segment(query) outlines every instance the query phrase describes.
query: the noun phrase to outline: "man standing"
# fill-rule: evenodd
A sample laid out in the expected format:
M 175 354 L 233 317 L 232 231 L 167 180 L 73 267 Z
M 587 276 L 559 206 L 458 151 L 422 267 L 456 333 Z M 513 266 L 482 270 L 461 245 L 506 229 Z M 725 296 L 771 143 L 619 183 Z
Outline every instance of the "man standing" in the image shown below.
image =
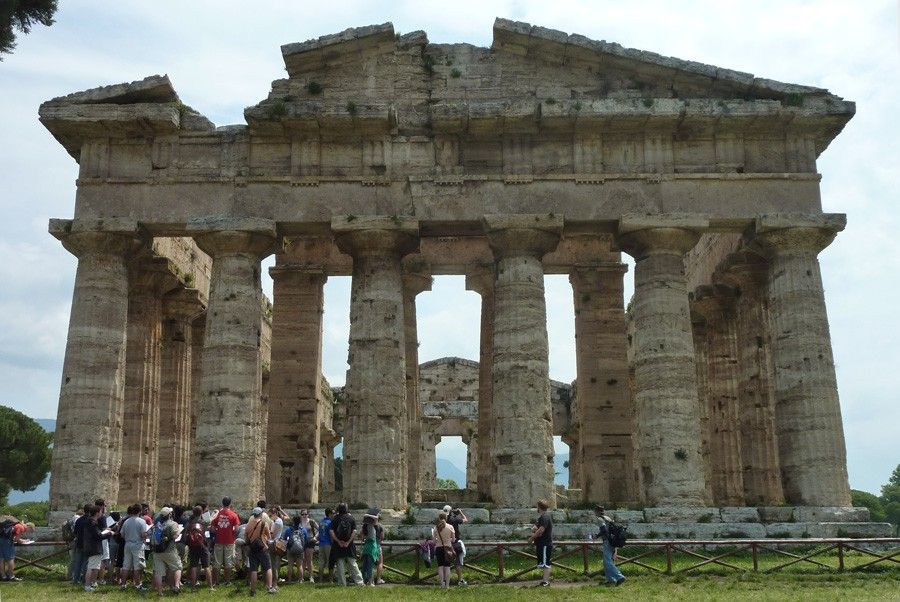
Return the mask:
M 326 566 L 331 576 L 330 554 L 331 554 L 332 541 L 330 532 L 332 523 L 332 508 L 326 508 L 324 512 L 325 516 L 319 525 L 318 541 L 319 543 L 319 556 L 318 560 L 319 574 L 319 581 L 323 582 Z
M 131 575 L 135 590 L 143 591 L 142 576 L 146 564 L 144 550 L 144 545 L 149 527 L 141 515 L 141 505 L 133 504 L 127 508 L 128 516 L 123 523 L 120 529 L 120 534 L 124 542 L 124 548 L 122 570 L 122 590 L 126 589 L 129 575 Z
M 532 535 L 529 539 L 529 543 L 534 543 L 537 560 L 537 567 L 543 569 L 543 579 L 539 586 L 546 587 L 550 585 L 550 581 L 552 549 L 552 520 L 548 511 L 548 504 L 544 499 L 537 501 L 537 507 L 539 514 L 538 518 L 532 528 Z
M 84 592 L 94 592 L 101 565 L 103 548 L 102 542 L 113 534 L 109 529 L 105 528 L 105 523 L 101 527 L 100 520 L 103 514 L 100 506 L 92 505 L 87 513 L 90 519 L 84 526 L 82 537 L 83 546 L 82 551 L 87 560 L 87 566 L 84 584 Z
M 356 585 L 363 586 L 363 579 L 356 560 L 354 540 L 357 533 L 357 526 L 345 503 L 340 503 L 337 508 L 338 515 L 332 522 L 330 532 L 332 543 L 331 552 L 336 560 L 337 581 L 340 586 L 346 586 L 345 564 L 348 564 L 352 579 Z
M 0 526 L 0 558 L 2 562 L 2 580 L 7 582 L 12 581 L 21 581 L 21 578 L 15 576 L 14 572 L 15 566 L 15 547 L 17 543 L 25 542 L 22 536 L 27 532 L 33 532 L 34 528 L 34 523 L 21 523 L 14 519 L 9 519 Z
M 75 534 L 74 547 L 74 551 L 72 563 L 72 581 L 74 584 L 83 585 L 85 581 L 85 576 L 87 564 L 87 556 L 85 556 L 83 551 L 84 545 L 84 535 L 85 527 L 91 520 L 90 511 L 93 506 L 92 504 L 85 504 L 83 508 L 83 514 L 75 521 L 73 529 Z
M 256 592 L 257 573 L 260 568 L 263 570 L 268 594 L 273 594 L 277 592 L 277 588 L 273 584 L 272 569 L 268 549 L 268 544 L 270 533 L 268 522 L 263 518 L 264 512 L 262 508 L 255 507 L 245 529 L 245 540 L 249 549 L 249 567 L 250 595 L 254 596 Z
M 615 549 L 610 541 L 610 536 L 609 525 L 613 520 L 605 514 L 605 509 L 601 506 L 597 505 L 594 510 L 599 524 L 599 532 L 596 536 L 602 540 L 602 551 L 603 555 L 604 571 L 606 578 L 606 585 L 615 586 L 621 585 L 625 581 L 625 577 L 614 563 L 614 559 Z
M 225 581 L 230 582 L 232 569 L 234 565 L 236 531 L 240 524 L 239 516 L 231 510 L 231 497 L 224 497 L 222 501 L 222 508 L 214 515 L 212 524 L 215 530 L 215 541 L 213 559 L 213 573 L 215 583 L 220 582 L 219 570 L 224 567 Z
M 464 586 L 468 583 L 462 578 L 462 568 L 464 564 L 466 552 L 465 545 L 462 539 L 461 525 L 469 521 L 461 509 L 452 509 L 450 505 L 446 505 L 443 510 L 448 516 L 447 523 L 454 528 L 456 538 L 453 545 L 456 554 L 455 567 L 459 586 Z
M 172 519 L 173 508 L 164 506 L 160 511 L 154 528 L 154 533 L 151 539 L 154 554 L 153 561 L 153 578 L 154 586 L 160 596 L 163 596 L 163 588 L 166 575 L 171 574 L 171 585 L 173 593 L 180 593 L 181 583 L 182 562 L 177 550 L 176 541 L 181 534 L 182 527 Z

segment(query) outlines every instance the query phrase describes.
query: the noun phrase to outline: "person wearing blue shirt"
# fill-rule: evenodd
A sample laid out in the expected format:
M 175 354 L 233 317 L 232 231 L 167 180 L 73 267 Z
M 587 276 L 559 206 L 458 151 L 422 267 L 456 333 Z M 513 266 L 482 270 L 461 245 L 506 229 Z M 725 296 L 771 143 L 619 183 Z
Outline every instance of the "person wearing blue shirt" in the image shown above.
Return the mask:
M 331 508 L 325 508 L 325 517 L 319 524 L 319 536 L 318 540 L 319 546 L 319 556 L 318 560 L 319 576 L 320 581 L 324 578 L 326 568 L 330 578 L 332 575 L 330 559 L 331 545 L 332 543 L 330 533 L 333 512 Z

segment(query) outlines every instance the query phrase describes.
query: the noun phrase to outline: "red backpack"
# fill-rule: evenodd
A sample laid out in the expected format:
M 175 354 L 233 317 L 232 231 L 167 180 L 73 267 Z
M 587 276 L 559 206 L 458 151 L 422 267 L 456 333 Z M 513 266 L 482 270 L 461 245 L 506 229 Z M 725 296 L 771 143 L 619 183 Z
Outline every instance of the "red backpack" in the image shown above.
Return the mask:
M 193 548 L 194 549 L 203 547 L 205 544 L 205 539 L 204 535 L 202 531 L 199 527 L 195 525 L 189 532 L 187 544 L 189 548 Z

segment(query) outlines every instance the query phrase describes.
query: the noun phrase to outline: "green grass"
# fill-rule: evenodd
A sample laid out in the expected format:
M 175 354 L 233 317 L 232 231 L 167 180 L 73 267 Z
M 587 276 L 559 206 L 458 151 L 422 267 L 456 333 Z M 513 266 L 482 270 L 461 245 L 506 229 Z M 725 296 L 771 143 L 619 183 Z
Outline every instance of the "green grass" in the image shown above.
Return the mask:
M 896 600 L 900 591 L 900 581 L 897 574 L 802 575 L 784 574 L 768 576 L 760 574 L 722 577 L 704 575 L 693 577 L 632 576 L 621 588 L 609 588 L 591 584 L 554 583 L 551 588 L 536 588 L 534 582 L 510 585 L 472 585 L 443 592 L 432 586 L 387 585 L 374 588 L 349 588 L 337 591 L 336 586 L 307 584 L 283 586 L 277 594 L 271 596 L 258 592 L 265 599 L 298 600 L 427 600 L 442 599 L 465 600 L 501 600 L 505 602 L 545 600 L 585 600 L 612 599 L 677 601 L 682 600 L 739 601 L 789 600 L 793 602 L 831 600 Z M 25 581 L 13 584 L 0 583 L 0 600 L 89 600 L 99 598 L 105 600 L 124 600 L 155 599 L 155 594 L 122 593 L 108 585 L 98 593 L 86 594 L 74 586 L 58 581 L 38 581 L 39 576 L 28 573 Z M 246 585 L 220 587 L 216 592 L 203 591 L 182 593 L 181 599 L 201 601 L 247 598 L 248 591 Z

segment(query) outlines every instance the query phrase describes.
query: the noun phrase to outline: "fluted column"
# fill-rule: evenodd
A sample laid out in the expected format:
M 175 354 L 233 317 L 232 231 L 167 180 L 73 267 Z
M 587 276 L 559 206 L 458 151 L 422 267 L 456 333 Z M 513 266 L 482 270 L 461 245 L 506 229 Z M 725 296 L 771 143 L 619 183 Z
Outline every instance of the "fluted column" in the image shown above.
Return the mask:
M 563 219 L 540 215 L 514 215 L 510 216 L 485 216 L 484 225 L 496 262 L 495 303 L 492 374 L 493 384 L 492 414 L 494 421 L 492 455 L 496 485 L 492 493 L 493 501 L 500 506 L 515 507 L 527 506 L 542 498 L 553 505 L 555 501 L 552 428 L 552 409 L 550 393 L 544 276 L 541 257 L 558 245 Z
M 50 505 L 53 521 L 70 514 L 74 508 L 100 496 L 113 505 L 118 498 L 121 455 L 121 436 L 124 396 L 128 289 L 127 258 L 137 247 L 136 235 L 137 224 L 131 223 L 132 232 L 105 232 L 85 230 L 79 223 L 52 220 L 50 230 L 78 258 L 62 376 L 51 468 Z
M 188 504 L 190 500 L 192 404 L 192 389 L 193 321 L 202 309 L 196 289 L 178 289 L 162 299 L 163 321 L 161 352 L 161 382 L 159 402 L 159 442 L 156 496 L 158 500 Z
M 703 505 L 706 486 L 701 453 L 700 417 L 693 342 L 683 255 L 695 245 L 708 222 L 702 219 L 660 216 L 652 218 L 627 218 L 620 222 L 618 235 L 620 246 L 636 260 L 633 308 L 634 323 L 635 407 L 636 430 L 639 442 L 642 479 L 648 505 Z
M 323 499 L 330 500 L 329 495 L 333 496 L 335 492 L 335 467 L 334 448 L 340 441 L 340 437 L 335 434 L 333 430 L 328 429 L 322 432 L 320 460 L 321 464 L 320 473 L 320 501 Z
M 130 265 L 130 279 L 124 415 L 123 421 L 122 462 L 120 472 L 120 496 L 123 502 L 131 503 L 140 501 L 155 505 L 159 473 L 158 460 L 160 437 L 160 402 L 162 347 L 162 296 L 175 283 L 174 278 L 167 270 L 167 260 L 141 256 Z
M 404 433 L 402 455 L 403 469 L 406 475 L 406 499 L 413 502 L 421 501 L 422 478 L 421 463 L 421 407 L 419 401 L 419 374 L 416 296 L 420 293 L 431 289 L 432 278 L 427 267 L 418 258 L 404 265 L 402 280 L 403 284 L 406 379 L 406 410 L 401 416 L 402 420 L 401 425 Z
M 477 468 L 478 458 L 478 437 L 475 431 L 462 435 L 462 441 L 467 447 L 466 482 L 465 489 L 477 491 L 477 486 L 478 472 Z
M 771 375 L 771 343 L 768 326 L 768 312 L 765 299 L 766 265 L 760 257 L 745 253 L 731 255 L 716 275 L 718 279 L 737 288 L 737 333 L 739 364 L 739 405 L 745 503 L 749 505 L 776 505 L 784 501 L 775 424 L 774 385 Z
M 776 423 L 784 492 L 788 503 L 818 506 L 847 506 L 851 504 L 846 462 L 845 444 L 821 274 L 817 256 L 845 225 L 845 216 L 836 213 L 813 217 L 774 216 L 758 219 L 756 226 L 756 239 L 768 254 L 769 266 L 767 293 L 772 341 L 776 405 Z
M 583 491 L 584 500 L 617 503 L 637 500 L 634 478 L 634 458 L 632 441 L 633 409 L 628 388 L 627 338 L 623 297 L 623 276 L 628 267 L 623 264 L 616 262 L 575 268 L 569 275 L 574 294 L 577 374 L 577 415 L 580 475 L 578 481 Z
M 437 489 L 436 458 L 436 447 L 442 438 L 436 434 L 436 429 L 440 423 L 440 419 L 435 417 L 423 417 L 422 424 L 421 456 L 422 478 L 422 490 Z
M 262 476 L 256 469 L 260 432 L 261 365 L 259 352 L 262 314 L 260 268 L 260 260 L 273 251 L 276 230 L 272 222 L 255 220 L 212 220 L 208 226 L 219 230 L 204 231 L 205 224 L 197 224 L 196 242 L 213 260 L 201 374 L 200 410 L 196 434 L 196 472 L 194 480 L 194 498 L 213 502 L 230 495 L 236 508 L 252 507 L 262 493 Z
M 323 413 L 319 384 L 321 370 L 325 273 L 320 269 L 279 264 L 269 270 L 273 280 L 273 296 L 272 351 L 266 461 L 268 499 L 291 504 L 318 503 L 320 494 L 320 454 Z
M 495 267 L 491 266 L 474 266 L 466 275 L 466 288 L 478 293 L 481 297 L 478 409 L 477 435 L 479 439 L 476 477 L 478 497 L 483 501 L 491 501 L 492 483 L 495 477 L 492 454 L 493 432 L 492 400 L 493 382 L 492 378 L 494 303 Z
M 710 447 L 709 391 L 708 386 L 708 341 L 706 333 L 706 322 L 698 313 L 691 311 L 692 328 L 695 356 L 695 369 L 698 392 L 701 445 L 701 456 L 705 482 L 704 499 L 704 504 L 711 505 L 713 500 L 712 485 L 712 463 Z
M 406 505 L 405 486 L 407 478 L 401 458 L 404 445 L 401 416 L 406 410 L 406 349 L 401 257 L 418 246 L 418 221 L 398 218 L 333 218 L 332 227 L 339 249 L 353 257 L 353 271 L 348 371 L 344 390 L 347 402 L 347 417 L 344 432 L 344 496 L 347 501 L 375 505 L 385 508 L 400 508 Z
M 738 392 L 738 354 L 736 332 L 736 295 L 733 288 L 722 286 L 707 286 L 698 287 L 692 307 L 704 317 L 706 326 L 706 359 L 707 377 L 706 381 L 709 424 L 709 440 L 713 504 L 724 506 L 744 506 L 743 466 L 741 450 Z
M 568 472 L 568 489 L 583 489 L 582 480 L 583 470 L 582 472 L 581 447 L 576 436 L 565 435 L 560 438 L 569 448 Z M 572 432 L 579 431 L 581 429 L 576 429 Z
M 196 452 L 190 455 L 190 473 L 188 483 L 188 492 L 194 492 L 194 481 L 197 470 L 196 437 L 197 425 L 199 421 L 202 362 L 202 354 L 205 336 L 206 312 L 205 311 L 193 320 L 192 327 L 191 366 L 192 370 L 191 381 L 191 414 L 190 437 L 190 448 Z M 194 500 L 198 502 L 207 500 Z

